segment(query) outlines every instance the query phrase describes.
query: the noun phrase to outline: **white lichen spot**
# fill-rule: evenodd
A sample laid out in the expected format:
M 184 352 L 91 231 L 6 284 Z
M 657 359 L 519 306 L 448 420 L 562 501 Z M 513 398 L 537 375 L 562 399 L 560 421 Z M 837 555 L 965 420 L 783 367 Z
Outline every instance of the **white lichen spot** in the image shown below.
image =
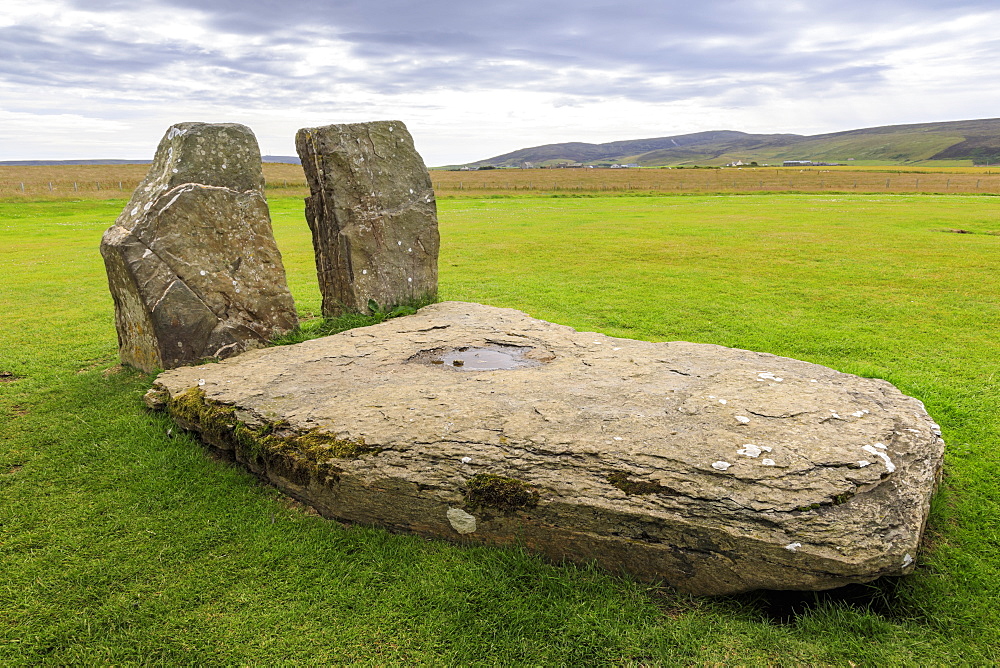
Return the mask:
M 221 167 L 222 170 L 227 169 L 227 164 L 222 164 Z
M 203 276 L 207 275 L 207 272 L 204 270 L 200 270 L 200 275 Z
M 712 468 L 721 471 L 725 471 L 732 466 L 729 462 L 721 461 L 717 461 L 711 464 Z
M 866 460 L 859 460 L 858 463 L 859 467 L 862 468 L 866 467 L 870 465 L 872 463 Z
M 198 385 L 200 386 L 204 386 L 206 381 L 204 380 L 206 379 L 199 379 L 198 381 Z
M 362 269 L 362 274 L 364 275 L 368 275 L 366 274 L 368 273 L 366 269 L 364 269 L 363 271 Z
M 884 462 L 888 473 L 892 473 L 896 470 L 896 466 L 891 461 L 887 454 L 884 452 L 871 445 L 865 445 L 861 449 L 873 455 L 880 457 Z M 885 447 L 883 444 L 875 444 L 878 446 Z
M 902 567 L 905 568 L 911 565 L 914 561 L 912 556 L 908 553 L 905 553 L 903 560 Z
M 411 247 L 407 249 L 407 252 L 412 252 L 412 248 Z
M 618 351 L 622 349 L 621 347 L 613 347 L 612 350 L 614 351 Z
M 775 466 L 775 461 L 772 459 L 766 458 L 761 461 L 762 465 L 767 466 Z
M 236 288 L 235 291 L 235 293 L 239 294 L 242 291 L 238 288 Z
M 141 257 L 146 258 L 153 254 L 152 250 L 147 248 Z
M 410 187 L 409 192 L 410 194 L 414 194 L 414 190 L 411 188 Z
M 137 206 L 131 210 L 131 214 L 133 217 L 138 215 L 139 211 L 139 207 Z
M 398 241 L 397 242 L 397 246 L 401 246 L 402 245 L 402 241 L 400 240 Z
M 777 377 L 771 372 L 759 372 L 758 375 L 758 381 L 764 381 L 771 380 L 777 382 L 782 382 L 784 378 Z
M 875 444 L 874 442 L 874 447 L 884 450 L 888 448 L 887 447 L 886 445 L 880 442 L 876 442 Z
M 851 414 L 851 415 L 855 417 L 860 418 L 864 416 L 864 411 L 857 411 Z
M 835 419 L 841 419 L 841 418 L 837 412 L 831 411 L 831 417 Z
M 413 280 L 412 277 L 408 277 L 408 283 L 412 283 Z
M 172 173 L 178 173 L 179 171 L 179 169 L 177 168 L 173 168 L 172 171 Z
M 622 441 L 624 437 L 616 436 L 612 438 L 614 439 L 612 440 L 618 441 Z
M 445 514 L 451 526 L 460 534 L 468 534 L 476 531 L 476 518 L 472 515 L 458 508 L 449 508 Z
M 798 548 L 802 547 L 802 544 L 798 542 L 794 542 L 785 546 L 785 549 L 790 551 L 792 552 L 796 552 Z
M 471 457 L 466 456 L 461 458 L 461 462 L 464 464 L 468 464 L 471 463 L 472 459 Z
M 719 403 L 724 405 L 728 403 L 729 402 L 725 399 L 719 399 Z
M 708 395 L 708 398 L 711 399 L 716 399 L 715 395 Z
M 745 416 L 740 415 L 736 415 L 735 419 L 742 424 L 747 424 L 750 422 L 750 418 Z
M 178 128 L 173 126 L 169 131 L 167 137 L 168 139 L 172 139 L 178 136 L 182 136 L 182 135 L 186 134 L 187 130 Z
M 758 446 L 754 444 L 744 444 L 743 448 L 737 451 L 739 454 L 751 457 L 756 457 L 765 452 L 769 453 L 773 451 L 771 446 Z
M 811 379 L 810 382 L 813 383 L 818 383 L 818 381 L 814 379 Z

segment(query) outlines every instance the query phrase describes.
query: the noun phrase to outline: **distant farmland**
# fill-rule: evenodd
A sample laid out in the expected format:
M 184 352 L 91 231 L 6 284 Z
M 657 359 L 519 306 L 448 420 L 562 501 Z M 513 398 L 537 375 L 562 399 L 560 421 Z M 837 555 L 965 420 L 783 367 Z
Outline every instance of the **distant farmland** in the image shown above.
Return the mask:
M 818 167 L 814 168 L 643 169 L 515 169 L 458 172 L 436 171 L 430 173 L 438 196 L 487 196 L 491 194 L 536 192 L 543 193 L 565 193 L 646 191 L 662 193 L 809 192 L 981 193 L 1000 194 L 1000 169 L 959 168 L 919 171 L 852 169 Z
M 472 171 L 432 171 L 430 176 L 439 197 L 473 197 L 503 195 L 639 192 L 676 194 L 693 193 L 800 192 L 855 192 L 1000 194 L 1000 169 L 963 167 L 894 169 L 887 167 L 850 168 L 834 167 L 785 168 L 763 167 L 759 168 L 695 169 L 515 169 Z M 146 173 L 149 165 L 61 165 L 57 166 L 0 166 L 0 199 L 127 199 Z M 276 196 L 307 196 L 308 190 L 300 165 L 265 162 L 263 166 L 268 192 Z
M 0 199 L 27 199 L 36 200 L 59 199 L 105 199 L 128 198 L 145 176 L 149 168 L 149 164 L 122 164 L 114 165 L 0 166 Z M 268 190 L 284 195 L 308 195 L 304 174 L 299 165 L 280 163 L 263 163 L 263 169 Z

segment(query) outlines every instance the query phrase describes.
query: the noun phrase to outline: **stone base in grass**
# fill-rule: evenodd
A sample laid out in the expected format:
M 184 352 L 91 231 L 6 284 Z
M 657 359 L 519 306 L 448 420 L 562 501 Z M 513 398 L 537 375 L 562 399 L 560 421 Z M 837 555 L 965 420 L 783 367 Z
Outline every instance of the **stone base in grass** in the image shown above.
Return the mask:
M 648 580 L 662 580 L 694 594 L 728 594 L 758 589 L 825 589 L 911 571 L 942 461 L 944 443 L 922 404 L 886 382 L 844 374 L 822 366 L 763 353 L 685 342 L 653 343 L 608 337 L 534 319 L 518 311 L 449 301 L 427 307 L 414 315 L 291 346 L 251 351 L 223 362 L 161 373 L 146 401 L 169 411 L 177 422 L 328 517 L 463 542 L 522 545 L 556 560 L 589 561 Z

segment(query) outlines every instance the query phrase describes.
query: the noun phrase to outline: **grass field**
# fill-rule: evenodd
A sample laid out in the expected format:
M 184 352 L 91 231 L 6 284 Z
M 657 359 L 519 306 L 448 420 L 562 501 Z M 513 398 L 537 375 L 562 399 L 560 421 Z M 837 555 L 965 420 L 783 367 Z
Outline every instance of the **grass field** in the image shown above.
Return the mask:
M 467 548 L 323 520 L 237 469 L 214 459 L 162 416 L 144 411 L 140 399 L 153 377 L 117 367 L 112 308 L 97 244 L 124 204 L 123 200 L 0 201 L 0 665 L 133 664 L 384 664 L 993 665 L 1000 661 L 1000 498 L 995 478 L 1000 461 L 1000 304 L 1000 221 L 997 198 L 977 196 L 801 194 L 797 195 L 542 197 L 441 199 L 441 297 L 523 309 L 534 316 L 584 329 L 648 340 L 689 340 L 766 351 L 889 380 L 926 403 L 947 439 L 946 475 L 913 576 L 827 594 L 759 594 L 713 599 L 691 597 L 589 568 L 548 563 L 516 550 Z M 301 198 L 271 198 L 272 216 L 293 293 L 303 315 L 320 310 Z

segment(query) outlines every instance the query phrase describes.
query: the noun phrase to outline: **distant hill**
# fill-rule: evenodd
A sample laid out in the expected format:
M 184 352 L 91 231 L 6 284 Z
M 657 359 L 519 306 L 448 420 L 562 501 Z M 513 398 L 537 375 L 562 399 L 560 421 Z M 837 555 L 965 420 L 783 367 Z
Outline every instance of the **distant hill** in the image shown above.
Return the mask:
M 33 160 L 11 161 L 0 161 L 0 166 L 47 166 L 70 165 L 111 165 L 134 164 L 150 164 L 152 160 L 106 159 L 79 160 Z M 276 163 L 301 164 L 299 157 L 287 156 L 261 156 L 262 163 Z
M 932 162 L 959 164 L 1000 163 L 1000 119 L 977 120 L 885 126 L 808 136 L 792 134 L 752 134 L 735 131 L 711 131 L 657 138 L 619 141 L 600 144 L 576 142 L 543 145 L 519 150 L 467 164 L 471 167 L 492 166 L 521 166 L 527 162 L 539 167 L 570 163 L 594 164 L 607 163 L 633 163 L 645 166 L 720 165 L 735 161 L 777 164 L 785 160 L 802 160 L 860 164 L 908 164 Z

